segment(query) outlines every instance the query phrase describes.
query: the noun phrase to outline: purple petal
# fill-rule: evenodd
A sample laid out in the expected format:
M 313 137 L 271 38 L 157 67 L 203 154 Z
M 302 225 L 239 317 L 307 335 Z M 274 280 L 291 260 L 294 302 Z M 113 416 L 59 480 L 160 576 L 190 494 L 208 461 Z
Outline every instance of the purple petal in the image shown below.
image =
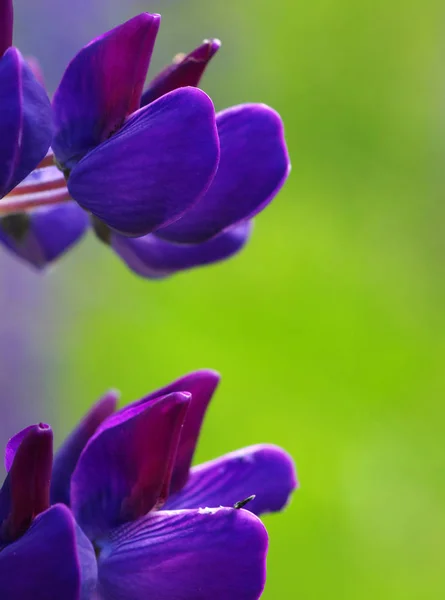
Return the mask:
M 220 381 L 220 375 L 214 370 L 202 369 L 188 374 L 157 390 L 140 400 L 123 409 L 121 413 L 129 409 L 133 411 L 134 407 L 149 406 L 159 398 L 169 394 L 182 392 L 192 396 L 189 405 L 184 421 L 171 480 L 170 492 L 174 492 L 181 488 L 185 485 L 197 443 L 202 423 L 209 403 Z M 114 418 L 121 418 L 117 412 Z
M 7 49 L 12 45 L 13 33 L 13 5 L 12 0 L 0 0 L 0 59 Z
M 160 511 L 136 522 L 122 527 L 111 533 L 109 539 L 104 540 L 104 548 L 99 560 L 99 575 L 98 588 L 101 599 L 114 600 L 145 600 L 150 597 L 159 600 L 227 600 L 256 600 L 260 597 L 265 581 L 265 562 L 267 551 L 267 532 L 259 519 L 247 511 L 224 508 L 209 510 L 187 511 Z
M 93 547 L 77 527 L 69 510 L 62 505 L 55 505 L 36 518 L 28 531 L 17 541 L 3 548 L 0 554 L 0 597 L 5 600 L 89 600 L 96 584 L 97 568 Z
M 181 429 L 190 398 L 187 394 L 175 393 L 161 398 L 147 406 L 137 406 L 108 419 L 90 440 L 79 458 L 71 480 L 71 506 L 77 521 L 88 536 L 93 539 L 113 527 L 138 518 L 165 501 L 167 495 Z
M 23 59 L 19 51 L 11 46 L 0 60 L 0 104 L 2 108 L 0 127 L 0 198 L 8 193 L 36 167 L 46 154 L 51 142 L 52 134 L 52 122 L 51 105 L 44 89 L 34 76 L 31 69 Z
M 277 446 L 269 445 L 257 445 L 237 451 L 191 469 L 189 479 L 185 487 L 177 494 L 169 498 L 165 506 L 166 509 L 192 509 L 219 506 L 232 506 L 254 494 L 255 498 L 246 505 L 246 509 L 258 515 L 265 513 L 279 511 L 286 505 L 292 492 L 298 486 L 293 460 L 286 452 Z
M 115 411 L 119 395 L 116 391 L 110 390 L 93 406 L 84 418 L 73 431 L 55 454 L 53 468 L 51 484 L 51 503 L 63 503 L 70 506 L 70 489 L 71 477 L 77 464 L 79 458 L 83 450 L 90 439 L 103 421 Z
M 52 450 L 53 436 L 51 428 L 44 424 L 39 424 L 27 428 L 15 436 L 8 444 L 6 460 L 10 467 L 9 472 L 0 493 L 0 519 L 1 525 L 0 536 L 3 542 L 15 540 L 27 530 L 35 516 L 45 511 L 49 506 L 49 491 L 52 463 Z
M 114 250 L 127 265 L 132 270 L 140 276 L 155 279 L 163 278 L 180 271 L 210 264 L 227 259 L 241 250 L 248 241 L 252 227 L 250 222 L 246 221 L 230 228 L 208 241 L 200 244 L 187 245 L 171 243 L 161 239 L 152 234 L 138 238 L 130 238 L 114 233 L 111 238 L 111 244 Z
M 69 201 L 50 206 L 42 206 L 24 213 L 19 213 L 0 219 L 0 242 L 16 255 L 38 269 L 43 269 L 62 255 L 81 239 L 89 226 L 88 214 L 73 201 Z
M 71 169 L 80 158 L 119 129 L 127 116 L 139 108 L 142 90 L 160 22 L 160 15 L 143 13 L 101 36 L 83 48 L 70 63 L 54 96 L 53 102 L 56 124 L 56 132 L 52 146 L 59 162 Z
M 219 157 L 219 146 L 215 123 L 213 104 L 205 93 L 195 88 L 182 88 L 166 95 L 134 114 L 119 132 L 87 155 L 73 170 L 68 181 L 68 187 L 74 199 L 82 206 L 117 231 L 129 235 L 142 236 L 176 219 L 194 204 L 207 189 L 214 175 Z
M 173 64 L 164 69 L 149 85 L 147 89 L 142 95 L 141 106 L 145 106 L 165 94 L 173 90 L 181 87 L 190 86 L 197 87 L 202 76 L 209 62 L 219 49 L 221 45 L 220 41 L 216 39 L 211 40 L 205 40 L 201 45 L 186 56 L 180 56 L 175 60 Z
M 233 224 L 252 217 L 263 209 L 277 193 L 288 176 L 290 165 L 284 138 L 283 126 L 280 116 L 273 110 L 265 105 L 255 104 L 247 104 L 231 108 L 216 115 L 221 148 L 221 156 L 218 170 L 210 188 L 197 205 L 179 220 L 167 227 L 158 231 L 157 235 L 169 241 L 183 243 L 199 243 L 207 240 Z

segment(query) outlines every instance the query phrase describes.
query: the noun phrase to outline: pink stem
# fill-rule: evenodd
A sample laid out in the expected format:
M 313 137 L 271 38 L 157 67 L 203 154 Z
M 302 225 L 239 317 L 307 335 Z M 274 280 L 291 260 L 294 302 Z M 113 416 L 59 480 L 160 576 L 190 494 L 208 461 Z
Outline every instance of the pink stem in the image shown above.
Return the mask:
M 0 201 L 0 216 L 4 216 L 19 213 L 33 208 L 58 204 L 72 199 L 67 189 L 62 189 L 59 193 L 42 195 L 36 194 L 32 195 L 14 196 L 11 197 L 7 196 Z

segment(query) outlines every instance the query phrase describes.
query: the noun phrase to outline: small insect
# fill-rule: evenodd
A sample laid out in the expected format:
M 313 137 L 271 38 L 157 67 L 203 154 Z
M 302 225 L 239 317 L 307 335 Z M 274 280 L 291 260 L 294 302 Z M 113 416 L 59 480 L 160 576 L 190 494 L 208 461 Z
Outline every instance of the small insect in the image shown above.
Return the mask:
M 251 495 L 243 500 L 239 501 L 234 504 L 234 508 L 236 509 L 240 509 L 250 502 L 255 499 L 256 495 Z

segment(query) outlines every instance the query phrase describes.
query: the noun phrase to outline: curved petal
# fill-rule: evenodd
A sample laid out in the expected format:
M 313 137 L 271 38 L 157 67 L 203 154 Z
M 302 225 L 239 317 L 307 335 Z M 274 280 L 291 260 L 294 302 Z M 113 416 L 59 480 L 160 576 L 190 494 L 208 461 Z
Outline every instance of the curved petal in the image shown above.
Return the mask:
M 147 89 L 142 95 L 141 106 L 145 106 L 165 94 L 175 89 L 186 86 L 198 86 L 202 76 L 209 62 L 219 49 L 221 45 L 220 41 L 216 39 L 206 40 L 197 48 L 187 55 L 175 57 L 173 64 L 167 67 L 152 80 Z
M 239 600 L 256 600 L 260 597 L 265 581 L 265 562 L 268 542 L 266 530 L 259 519 L 247 511 L 223 508 L 209 510 L 187 511 L 161 511 L 114 531 L 105 542 L 99 560 L 98 588 L 101 599 L 114 600 L 145 600 L 152 597 L 158 600 L 225 600 L 235 598 Z
M 1 0 L 0 3 L 0 57 L 2 57 L 6 50 L 12 45 L 13 33 L 13 5 L 12 0 Z
M 116 391 L 110 390 L 93 406 L 84 418 L 72 432 L 55 454 L 51 482 L 51 503 L 63 503 L 70 506 L 70 489 L 71 477 L 77 464 L 79 457 L 89 440 L 94 434 L 101 423 L 115 411 L 119 395 Z
M 241 250 L 248 241 L 252 227 L 250 222 L 246 221 L 230 228 L 208 241 L 200 244 L 187 245 L 183 244 L 176 244 L 165 241 L 152 234 L 138 238 L 130 238 L 116 234 L 112 234 L 111 243 L 113 249 L 127 265 L 131 269 L 140 276 L 152 279 L 157 279 L 167 277 L 177 272 L 218 262 L 229 258 Z
M 0 61 L 0 198 L 8 193 L 36 167 L 46 154 L 51 142 L 53 132 L 51 106 L 45 90 L 33 75 L 32 70 L 15 47 L 10 47 Z
M 100 427 L 89 441 L 79 459 L 71 479 L 71 504 L 76 520 L 88 536 L 93 539 L 112 528 L 139 517 L 165 501 L 167 494 L 181 429 L 190 398 L 188 394 L 174 393 L 159 399 L 148 406 L 138 406 L 110 418 Z
M 288 176 L 290 165 L 285 142 L 282 121 L 278 113 L 265 105 L 257 104 L 247 104 L 234 107 L 217 114 L 217 125 L 221 148 L 221 156 L 218 170 L 210 188 L 200 202 L 175 223 L 158 231 L 156 235 L 170 241 L 181 243 L 198 243 L 208 240 L 226 228 L 240 221 L 251 218 L 265 207 L 277 193 Z
M 292 492 L 298 486 L 293 460 L 285 451 L 275 445 L 256 445 L 229 454 L 191 469 L 189 479 L 185 487 L 178 493 L 170 497 L 165 505 L 165 509 L 192 509 L 219 506 L 231 506 L 253 495 L 256 497 L 246 505 L 246 509 L 258 515 L 281 510 L 287 503 Z
M 87 213 L 72 201 L 50 206 L 42 206 L 24 213 L 19 213 L 0 219 L 0 242 L 12 252 L 38 269 L 43 269 L 58 258 L 79 241 L 89 227 L 89 219 Z
M 160 22 L 160 15 L 143 13 L 99 37 L 86 46 L 76 55 L 67 68 L 53 99 L 53 107 L 55 116 L 56 130 L 52 146 L 59 162 L 69 169 L 85 154 L 112 134 L 122 125 L 126 117 L 139 108 L 142 90 Z
M 93 548 L 83 534 L 79 531 L 69 510 L 62 505 L 55 505 L 36 518 L 27 532 L 18 540 L 2 549 L 0 553 L 0 597 L 5 599 L 36 600 L 89 600 L 96 583 L 97 571 L 96 561 Z
M 51 475 L 53 434 L 51 428 L 44 424 L 38 424 L 27 428 L 10 441 L 7 460 L 10 465 L 10 470 L 0 492 L 0 538 L 2 542 L 10 542 L 21 536 L 28 528 L 35 516 L 46 510 L 49 506 L 49 488 Z
M 213 178 L 219 157 L 219 148 L 213 104 L 205 93 L 195 88 L 182 88 L 166 95 L 134 114 L 116 134 L 82 159 L 73 170 L 68 181 L 68 189 L 78 203 L 112 228 L 121 233 L 138 236 L 147 234 L 157 228 L 178 218 L 195 203 L 206 190 Z
M 182 392 L 191 396 L 188 408 L 182 428 L 173 471 L 171 479 L 170 492 L 174 492 L 183 487 L 187 479 L 203 420 L 208 406 L 215 392 L 220 380 L 220 375 L 215 371 L 207 369 L 201 369 L 190 373 L 155 391 L 138 401 L 133 403 L 119 411 L 103 425 L 107 426 L 112 423 L 114 419 L 118 420 L 124 418 L 126 412 L 142 406 L 149 406 L 161 397 L 169 394 Z

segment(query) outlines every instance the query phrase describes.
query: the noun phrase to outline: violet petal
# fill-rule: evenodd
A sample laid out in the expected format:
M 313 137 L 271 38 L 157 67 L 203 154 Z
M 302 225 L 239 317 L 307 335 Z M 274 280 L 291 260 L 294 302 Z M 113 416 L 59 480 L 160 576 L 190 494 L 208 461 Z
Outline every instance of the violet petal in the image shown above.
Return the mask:
M 7 600 L 90 600 L 96 582 L 97 568 L 93 547 L 77 527 L 69 510 L 61 504 L 50 508 L 36 518 L 27 532 L 18 540 L 2 549 L 0 553 L 0 598 Z
M 240 221 L 251 218 L 266 207 L 282 186 L 289 172 L 290 165 L 285 142 L 281 118 L 274 110 L 262 104 L 245 104 L 220 112 L 217 116 L 217 125 L 221 148 L 221 155 L 218 170 L 210 188 L 197 204 L 180 219 L 173 224 L 158 231 L 157 235 L 169 241 L 183 243 L 198 243 L 208 240 L 226 228 Z
M 200 244 L 176 244 L 163 240 L 152 234 L 138 238 L 130 238 L 116 234 L 112 234 L 111 243 L 113 249 L 127 265 L 133 271 L 140 276 L 152 279 L 164 278 L 181 271 L 210 264 L 227 259 L 241 250 L 248 241 L 252 227 L 251 222 L 247 221 L 230 228 L 212 239 Z
M 19 213 L 0 219 L 0 242 L 12 252 L 38 269 L 43 269 L 56 260 L 82 238 L 89 226 L 88 214 L 73 201 L 69 201 L 50 206 L 42 206 L 24 213 Z
M 99 560 L 98 590 L 101 600 L 145 600 L 150 597 L 159 600 L 224 600 L 236 598 L 236 600 L 256 600 L 260 597 L 265 581 L 265 562 L 268 542 L 266 530 L 259 519 L 247 511 L 223 508 L 195 511 L 160 511 L 113 531 L 104 544 Z
M 46 154 L 51 142 L 52 134 L 52 120 L 51 105 L 44 89 L 34 76 L 31 69 L 16 48 L 10 47 L 0 60 L 0 105 L 1 109 L 0 130 L 0 198 L 7 194 L 36 167 Z
M 232 506 L 254 494 L 255 498 L 246 505 L 246 509 L 258 515 L 283 509 L 287 503 L 292 492 L 298 486 L 293 460 L 285 451 L 275 445 L 256 445 L 226 455 L 217 459 L 192 468 L 188 482 L 182 490 L 169 498 L 165 505 L 165 509 L 192 509 L 216 506 Z
M 116 391 L 110 390 L 95 404 L 72 432 L 55 454 L 53 468 L 51 483 L 51 503 L 63 503 L 70 506 L 70 488 L 71 478 L 81 453 L 90 439 L 94 434 L 101 423 L 115 411 L 119 395 Z
M 137 518 L 164 502 L 167 496 L 180 433 L 190 399 L 189 394 L 175 393 L 159 399 L 147 406 L 136 406 L 117 416 L 111 416 L 94 434 L 81 454 L 71 479 L 71 506 L 77 521 L 88 536 L 92 539 L 112 528 Z
M 27 428 L 10 441 L 7 458 L 10 468 L 0 493 L 0 518 L 1 524 L 0 537 L 3 542 L 9 542 L 18 538 L 27 530 L 35 516 L 46 510 L 49 506 L 49 491 L 52 463 L 52 450 L 53 436 L 51 428 L 43 423 Z
M 134 114 L 117 133 L 82 159 L 73 170 L 68 181 L 68 188 L 74 199 L 82 206 L 115 230 L 126 235 L 142 236 L 177 219 L 196 202 L 207 189 L 214 176 L 219 157 L 219 144 L 216 129 L 213 105 L 207 94 L 195 88 L 181 88 L 166 95 Z
M 53 99 L 56 128 L 55 136 L 52 146 L 59 162 L 69 169 L 84 155 L 115 132 L 123 123 L 126 117 L 139 108 L 142 90 L 160 22 L 160 15 L 143 13 L 99 37 L 83 48 L 74 58 L 68 66 Z
M 186 86 L 198 86 L 202 76 L 209 62 L 219 49 L 221 45 L 220 41 L 216 39 L 206 40 L 197 48 L 187 55 L 181 57 L 163 70 L 151 81 L 147 89 L 142 95 L 141 106 L 145 106 L 165 94 L 175 89 Z

